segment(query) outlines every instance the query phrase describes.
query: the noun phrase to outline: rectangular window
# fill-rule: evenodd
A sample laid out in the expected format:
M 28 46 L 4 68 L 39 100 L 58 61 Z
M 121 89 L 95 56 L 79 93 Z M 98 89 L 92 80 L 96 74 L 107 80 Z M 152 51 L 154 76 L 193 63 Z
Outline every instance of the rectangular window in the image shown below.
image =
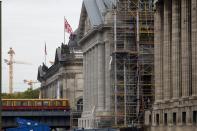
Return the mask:
M 2 104 L 3 106 L 7 106 L 7 101 L 3 101 Z
M 31 106 L 35 106 L 34 102 L 36 101 L 29 101 L 28 105 Z
M 65 101 L 61 101 L 63 102 L 63 106 L 66 106 L 66 101 L 64 100 Z
M 167 113 L 164 113 L 164 125 L 167 125 Z
M 174 111 L 173 116 L 173 124 L 176 125 L 176 113 Z
M 42 101 L 36 101 L 36 106 L 42 106 Z
M 12 101 L 7 101 L 7 106 L 13 106 Z
M 21 104 L 21 106 L 28 106 L 28 101 L 22 101 Z
M 182 112 L 182 123 L 185 124 L 186 124 L 186 112 Z
M 16 101 L 15 104 L 15 106 L 21 106 L 21 101 Z
M 159 114 L 156 114 L 156 124 L 159 125 Z
M 149 115 L 149 124 L 153 123 L 152 122 L 152 115 Z
M 56 106 L 56 101 L 51 101 L 51 106 Z
M 49 101 L 43 101 L 43 106 L 49 106 Z
M 62 106 L 62 101 L 56 101 L 56 106 Z
M 197 124 L 197 111 L 193 111 L 193 123 L 196 124 Z

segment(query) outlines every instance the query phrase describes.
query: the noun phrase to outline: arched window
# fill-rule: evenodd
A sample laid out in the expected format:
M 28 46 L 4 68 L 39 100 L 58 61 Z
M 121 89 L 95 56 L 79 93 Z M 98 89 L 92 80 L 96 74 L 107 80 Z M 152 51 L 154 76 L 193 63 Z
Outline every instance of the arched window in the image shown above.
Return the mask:
M 79 99 L 77 102 L 77 111 L 83 111 L 83 99 Z

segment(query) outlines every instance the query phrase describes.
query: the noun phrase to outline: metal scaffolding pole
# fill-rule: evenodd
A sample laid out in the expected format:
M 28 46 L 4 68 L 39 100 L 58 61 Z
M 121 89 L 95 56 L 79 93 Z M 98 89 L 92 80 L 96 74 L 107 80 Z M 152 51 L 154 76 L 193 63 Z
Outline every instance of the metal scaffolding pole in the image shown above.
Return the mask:
M 114 65 L 115 79 L 114 77 L 115 81 L 114 79 L 115 94 L 115 104 L 114 102 L 115 106 L 115 113 L 114 111 L 115 115 L 115 125 L 117 125 L 117 74 L 116 69 L 117 71 L 116 55 L 117 54 L 115 53 L 114 60 Z M 117 48 L 117 32 L 116 27 L 117 29 L 116 25 L 117 27 L 116 23 L 117 24 L 116 22 L 117 16 L 116 17 L 117 13 L 117 9 L 116 11 L 117 7 L 116 6 L 118 5 L 115 5 L 114 12 L 114 53 L 115 51 L 116 53 Z M 115 4 L 116 2 L 116 0 L 115 0 Z
M 128 125 L 127 124 L 127 74 L 126 70 L 127 72 L 126 67 L 126 60 L 124 60 L 124 109 L 125 107 L 124 111 L 124 115 L 125 113 L 124 118 L 124 126 Z
M 136 14 L 137 12 L 136 17 L 136 35 L 137 33 L 136 38 L 137 53 L 137 106 L 136 111 L 137 109 L 137 113 L 136 116 L 137 114 L 138 126 L 140 123 L 139 119 L 138 116 L 139 118 L 140 108 L 140 67 L 139 62 L 140 50 L 139 43 L 140 39 L 139 34 L 139 0 L 138 0 Z
M 121 0 L 113 11 L 112 24 L 111 37 L 113 40 L 113 66 L 113 70 L 110 71 L 113 76 L 113 88 L 114 94 L 112 94 L 114 105 L 113 104 L 114 114 L 114 126 L 117 127 L 122 126 L 126 127 L 136 125 L 140 126 L 143 122 L 143 110 L 144 106 L 151 107 L 145 103 L 147 100 L 153 102 L 154 97 L 152 93 L 153 89 L 152 83 L 152 73 L 153 69 L 152 66 L 153 59 L 151 59 L 153 56 L 153 31 L 154 33 L 152 11 L 149 12 L 148 8 L 150 7 L 147 0 L 143 1 L 137 0 Z

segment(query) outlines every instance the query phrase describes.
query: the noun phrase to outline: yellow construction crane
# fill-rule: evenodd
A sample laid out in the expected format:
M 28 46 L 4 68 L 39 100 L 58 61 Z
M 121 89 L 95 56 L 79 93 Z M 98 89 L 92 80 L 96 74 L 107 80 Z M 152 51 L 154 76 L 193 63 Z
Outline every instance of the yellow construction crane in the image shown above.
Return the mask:
M 28 80 L 25 79 L 24 82 L 25 83 L 29 85 L 31 90 L 32 88 L 33 90 L 33 84 L 38 83 L 40 83 L 38 81 Z
M 8 52 L 9 56 L 9 60 L 5 59 L 4 58 L 4 62 L 9 66 L 9 93 L 12 94 L 13 92 L 13 64 L 22 64 L 31 65 L 31 63 L 29 63 L 21 61 L 16 61 L 13 59 L 13 55 L 16 53 L 14 51 L 11 47 L 10 50 Z

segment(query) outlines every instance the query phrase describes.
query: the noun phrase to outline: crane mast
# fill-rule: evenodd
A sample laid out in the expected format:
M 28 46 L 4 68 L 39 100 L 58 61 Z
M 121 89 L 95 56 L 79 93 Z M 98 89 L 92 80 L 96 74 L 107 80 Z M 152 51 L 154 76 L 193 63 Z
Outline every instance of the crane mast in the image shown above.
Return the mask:
M 9 60 L 7 64 L 9 65 L 9 93 L 12 94 L 13 92 L 13 56 L 15 53 L 13 49 L 11 47 L 10 50 L 8 52 L 9 56 Z
M 14 58 L 13 59 L 15 53 L 13 49 L 12 50 L 11 46 L 8 52 L 9 56 L 9 59 L 4 59 L 4 61 L 9 67 L 9 93 L 12 94 L 13 92 L 13 77 L 14 79 L 13 72 L 13 64 L 20 64 L 31 65 L 31 63 L 20 61 L 15 61 Z

